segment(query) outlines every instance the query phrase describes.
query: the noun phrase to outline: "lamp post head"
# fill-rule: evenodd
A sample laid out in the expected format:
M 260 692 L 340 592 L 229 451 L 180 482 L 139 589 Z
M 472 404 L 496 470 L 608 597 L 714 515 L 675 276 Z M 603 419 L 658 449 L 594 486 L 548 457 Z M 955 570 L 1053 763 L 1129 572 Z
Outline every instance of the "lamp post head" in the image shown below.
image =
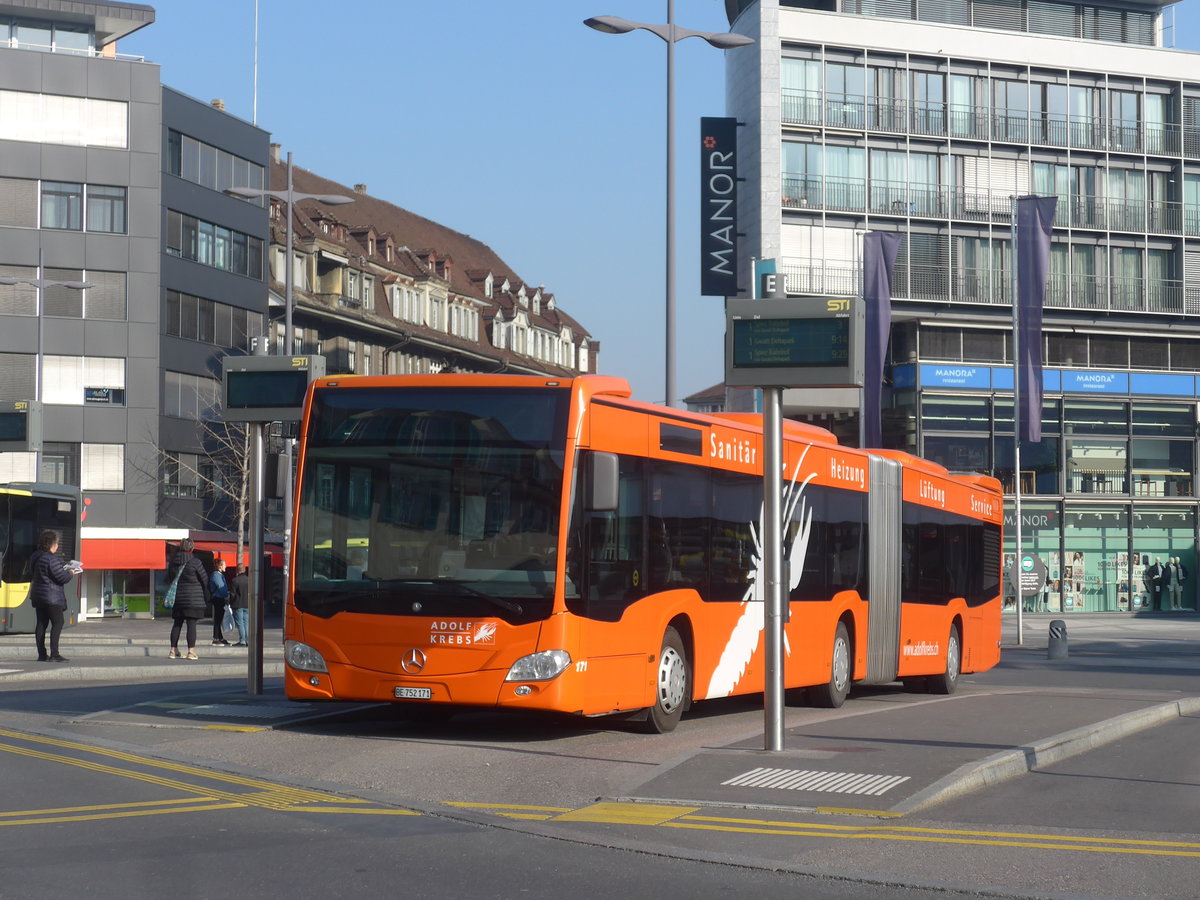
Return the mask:
M 719 49 L 733 49 L 738 47 L 745 46 L 755 43 L 754 39 L 744 35 L 730 32 L 714 33 L 704 35 L 705 40 L 711 45 Z
M 607 34 L 621 34 L 631 32 L 637 28 L 636 24 L 628 20 L 614 16 L 596 16 L 584 20 L 584 24 L 593 29 Z
M 309 195 L 308 198 L 327 206 L 334 206 L 350 204 L 354 202 L 353 198 L 342 195 Z

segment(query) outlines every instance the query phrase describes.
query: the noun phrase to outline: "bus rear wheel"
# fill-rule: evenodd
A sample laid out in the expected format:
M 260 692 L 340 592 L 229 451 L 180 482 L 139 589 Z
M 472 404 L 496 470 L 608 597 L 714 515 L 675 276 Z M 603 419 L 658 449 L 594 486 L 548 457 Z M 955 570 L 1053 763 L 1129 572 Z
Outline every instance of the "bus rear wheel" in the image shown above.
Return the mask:
M 668 626 L 665 631 L 658 660 L 655 690 L 655 703 L 647 711 L 646 716 L 641 729 L 648 733 L 667 733 L 675 729 L 690 698 L 691 678 L 690 665 L 682 638 L 674 627 Z
M 839 622 L 832 647 L 832 659 L 830 679 L 828 683 L 811 687 L 808 692 L 813 705 L 824 708 L 838 708 L 842 706 L 849 693 L 851 685 L 851 650 L 848 632 L 844 623 Z
M 946 659 L 946 669 L 943 674 L 928 676 L 927 681 L 929 693 L 948 695 L 955 691 L 961 670 L 961 638 L 958 626 L 954 625 L 951 629 L 947 644 Z

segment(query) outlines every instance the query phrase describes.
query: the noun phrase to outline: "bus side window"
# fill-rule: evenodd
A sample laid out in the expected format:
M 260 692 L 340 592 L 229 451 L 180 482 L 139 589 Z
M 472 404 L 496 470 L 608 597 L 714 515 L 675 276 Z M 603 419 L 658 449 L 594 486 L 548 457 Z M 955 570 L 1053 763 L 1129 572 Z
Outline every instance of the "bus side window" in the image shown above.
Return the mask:
M 789 595 L 789 601 L 824 601 L 829 599 L 827 580 L 828 561 L 827 556 L 829 490 L 809 484 L 805 490 L 803 502 L 796 506 L 792 518 L 785 530 L 785 547 L 791 548 L 796 534 L 803 525 L 801 517 L 811 511 L 811 522 L 808 542 L 802 559 L 799 558 L 800 546 L 796 546 L 796 557 L 788 558 L 789 577 L 794 581 L 796 577 L 796 568 L 800 567 L 799 582 Z
M 856 590 L 865 595 L 862 576 L 866 573 L 861 561 L 865 558 L 865 531 L 863 527 L 865 495 L 845 490 L 830 491 L 828 509 L 827 556 L 829 560 L 827 574 L 829 595 L 840 591 Z
M 648 522 L 648 549 L 651 590 L 668 590 L 691 587 L 705 595 L 708 588 L 708 564 L 710 509 L 709 471 L 700 467 L 655 461 L 652 472 Z
M 587 562 L 587 593 L 586 616 L 605 621 L 617 621 L 629 605 L 645 593 L 645 574 L 643 560 L 643 478 L 641 460 L 621 456 L 619 466 L 617 510 L 584 513 Z
M 706 600 L 739 602 L 745 599 L 755 568 L 759 563 L 755 534 L 758 527 L 762 505 L 762 479 L 756 476 L 715 471 L 712 480 L 712 506 L 710 558 L 710 587 Z

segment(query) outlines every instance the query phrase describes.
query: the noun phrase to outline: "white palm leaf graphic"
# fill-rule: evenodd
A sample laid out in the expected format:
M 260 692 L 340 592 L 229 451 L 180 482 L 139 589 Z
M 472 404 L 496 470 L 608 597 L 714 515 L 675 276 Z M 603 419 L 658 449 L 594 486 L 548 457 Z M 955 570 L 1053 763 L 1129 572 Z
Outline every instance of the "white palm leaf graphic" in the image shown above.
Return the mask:
M 764 526 L 764 511 L 761 507 L 758 527 L 749 523 L 754 545 L 754 566 L 746 592 L 741 602 L 742 612 L 732 631 L 708 685 L 705 698 L 729 696 L 742 678 L 757 648 L 765 623 L 764 581 L 765 575 L 761 536 Z M 782 522 L 790 522 L 799 508 L 798 527 L 787 556 L 792 562 L 788 590 L 795 590 L 803 572 L 811 528 L 812 512 L 804 497 L 805 489 L 816 473 L 808 475 L 799 485 L 797 479 L 808 451 L 807 446 L 797 462 L 790 480 L 784 488 Z M 785 634 L 785 651 L 790 653 Z

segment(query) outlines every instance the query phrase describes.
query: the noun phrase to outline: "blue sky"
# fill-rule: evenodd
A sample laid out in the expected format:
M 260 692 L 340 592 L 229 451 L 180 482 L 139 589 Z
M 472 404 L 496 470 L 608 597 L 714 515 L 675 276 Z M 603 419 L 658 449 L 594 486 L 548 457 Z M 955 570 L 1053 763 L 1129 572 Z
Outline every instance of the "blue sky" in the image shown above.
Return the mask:
M 650 34 L 604 35 L 583 26 L 585 17 L 607 14 L 650 23 L 665 22 L 666 0 L 342 0 L 259 0 L 259 64 L 257 120 L 300 166 L 347 185 L 365 183 L 372 194 L 488 243 L 527 283 L 541 284 L 601 342 L 600 371 L 629 378 L 637 398 L 663 400 L 666 44 Z M 683 397 L 723 378 L 723 318 L 720 298 L 698 296 L 698 154 L 693 150 L 701 116 L 724 114 L 724 54 L 696 39 L 676 45 L 677 297 L 677 391 Z M 229 113 L 253 119 L 254 0 L 147 0 L 156 10 L 156 23 L 122 41 L 118 50 L 161 64 L 163 83 L 201 100 L 224 99 Z M 723 0 L 676 0 L 676 23 L 702 32 L 727 30 Z M 1200 0 L 1186 0 L 1176 6 L 1175 47 L 1200 49 Z

